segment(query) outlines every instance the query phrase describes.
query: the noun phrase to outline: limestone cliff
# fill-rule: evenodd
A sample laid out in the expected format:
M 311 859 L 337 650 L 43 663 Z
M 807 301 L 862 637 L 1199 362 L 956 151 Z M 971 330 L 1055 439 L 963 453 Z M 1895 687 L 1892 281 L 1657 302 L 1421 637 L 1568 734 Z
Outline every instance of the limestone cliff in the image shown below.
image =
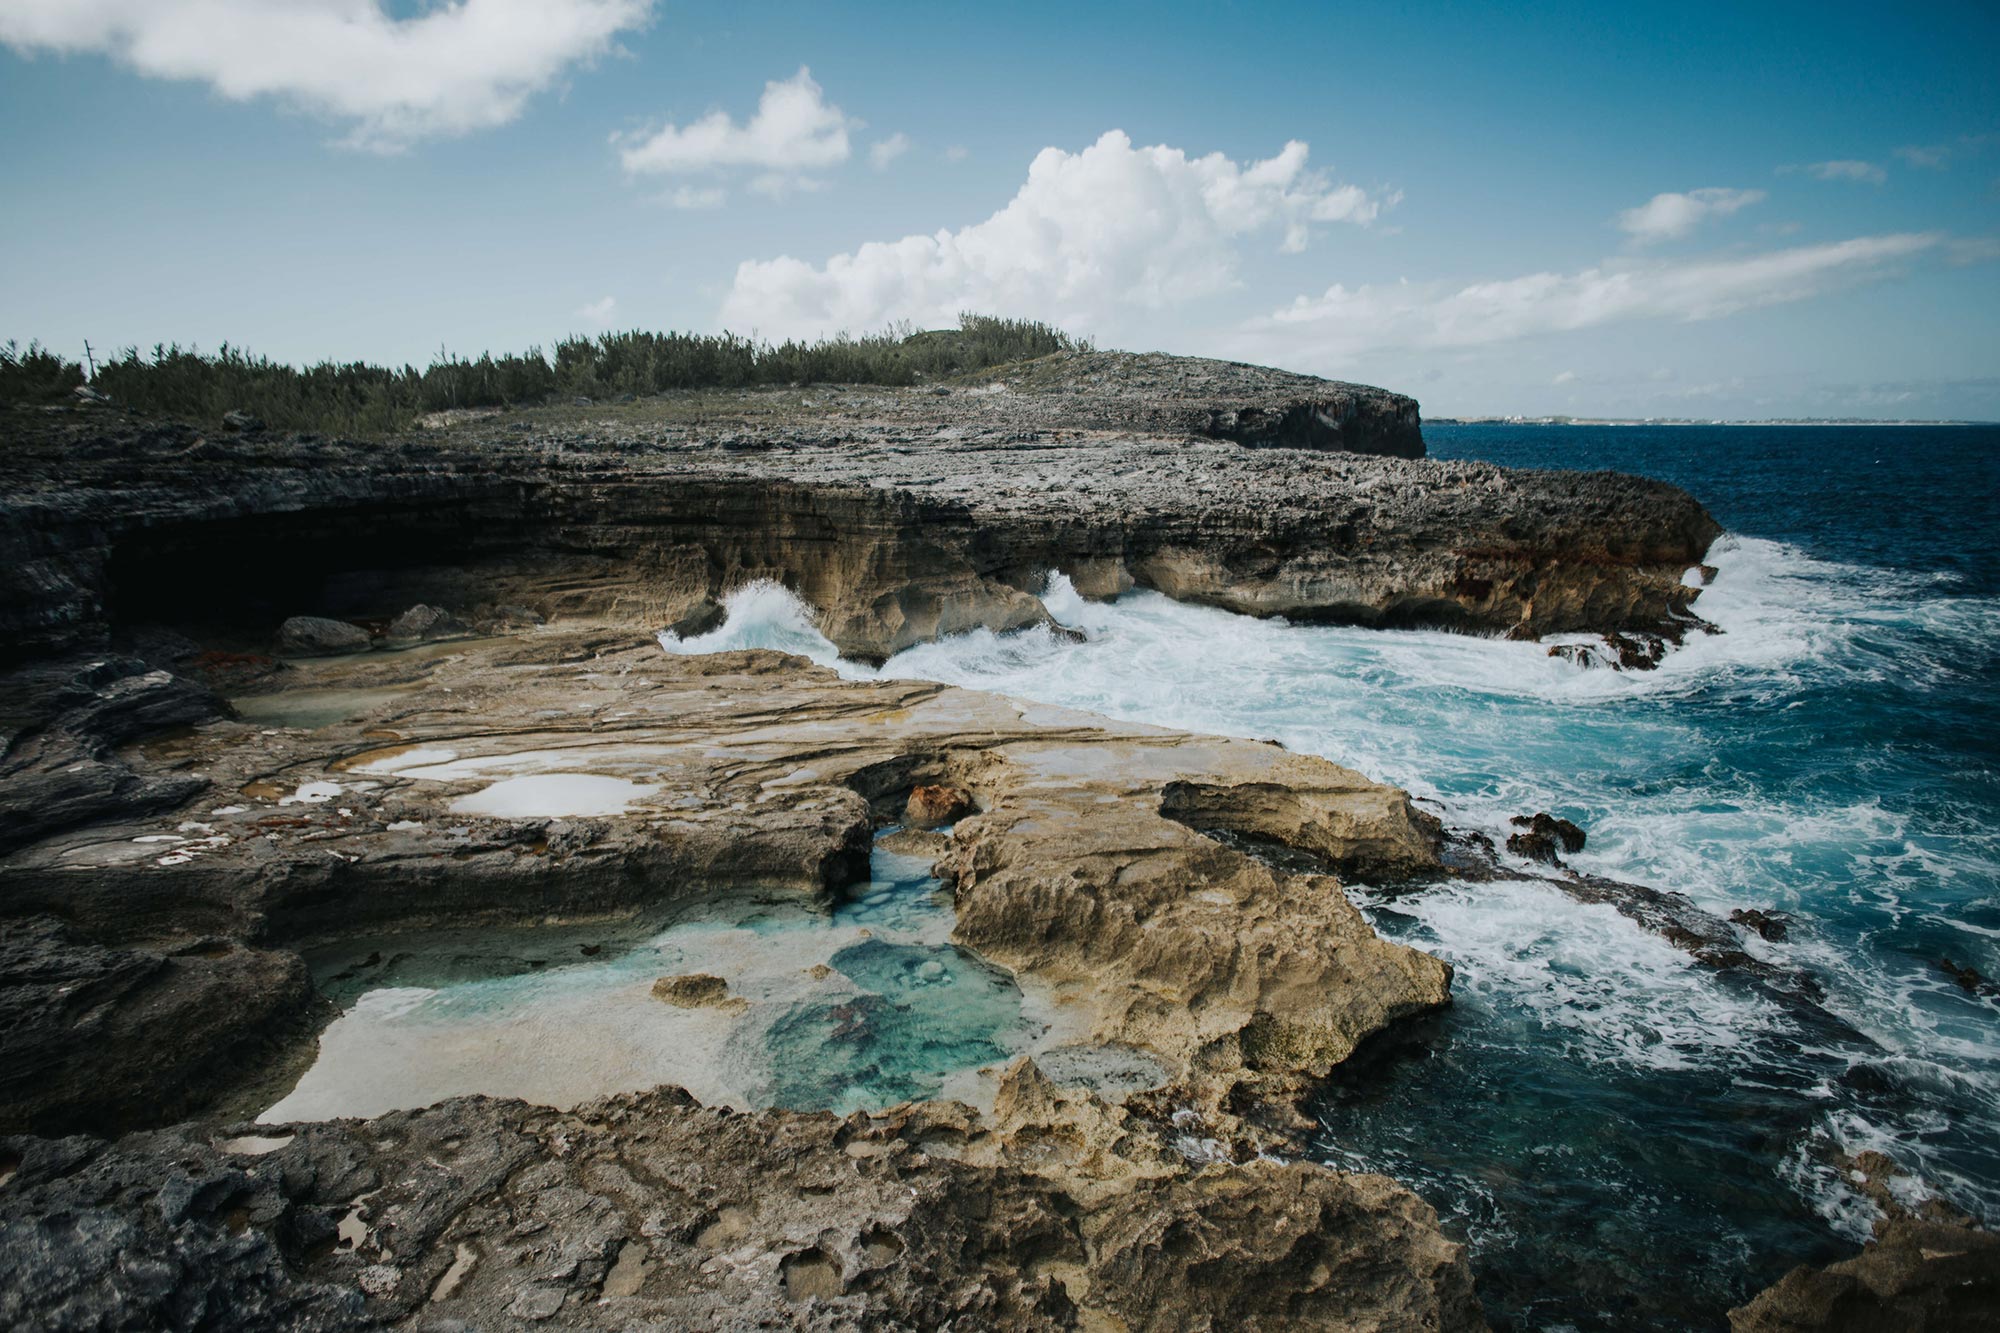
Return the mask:
M 1084 356 L 1021 378 L 932 390 L 834 389 L 683 395 L 627 405 L 477 417 L 405 442 L 374 446 L 310 439 L 214 438 L 97 409 L 57 417 L 13 412 L 0 425 L 0 651 L 14 658 L 101 644 L 117 625 L 204 620 L 259 645 L 297 613 L 389 618 L 419 600 L 461 608 L 514 603 L 547 616 L 616 617 L 640 629 L 661 628 L 751 578 L 774 578 L 801 593 L 842 651 L 867 660 L 967 627 L 1014 628 L 1045 617 L 1037 596 L 1049 571 L 1066 571 L 1086 595 L 1107 596 L 1135 585 L 1253 615 L 1377 625 L 1422 625 L 1529 636 L 1581 630 L 1680 631 L 1698 592 L 1681 581 L 1720 530 L 1698 503 L 1676 488 L 1613 474 L 1543 473 L 1330 451 L 1270 422 L 1294 414 L 1377 423 L 1415 419 L 1410 401 L 1336 385 L 1348 398 L 1300 408 L 1276 372 L 1175 362 L 1154 374 L 1136 357 L 1115 377 Z

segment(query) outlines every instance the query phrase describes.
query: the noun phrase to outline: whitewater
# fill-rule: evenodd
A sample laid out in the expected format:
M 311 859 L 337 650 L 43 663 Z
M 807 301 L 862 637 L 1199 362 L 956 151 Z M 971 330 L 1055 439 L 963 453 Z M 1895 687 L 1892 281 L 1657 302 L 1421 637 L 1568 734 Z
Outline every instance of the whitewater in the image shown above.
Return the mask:
M 907 650 L 877 670 L 841 660 L 794 596 L 771 583 L 737 590 L 721 629 L 666 648 L 686 653 L 757 646 L 801 653 L 853 677 L 922 678 L 1197 732 L 1274 739 L 1402 787 L 1450 826 L 1504 840 L 1513 816 L 1548 810 L 1588 829 L 1576 869 L 1684 893 L 1718 916 L 1749 907 L 1790 914 L 1784 941 L 1745 940 L 1749 953 L 1814 975 L 1845 1034 L 1696 961 L 1605 905 L 1582 904 L 1536 881 L 1439 885 L 1414 892 L 1350 886 L 1380 932 L 1445 957 L 1456 969 L 1454 1008 L 1328 1089 L 1313 1152 L 1333 1165 L 1386 1172 L 1417 1188 L 1472 1247 L 1489 1313 L 1504 1327 L 1701 1327 L 1797 1262 L 1835 1258 L 1866 1237 L 1874 1215 L 1839 1156 L 1874 1148 L 1989 1225 L 2000 1221 L 2000 1003 L 1956 985 L 1940 958 L 2000 972 L 2000 789 L 1993 722 L 2000 713 L 2000 597 L 1957 556 L 1893 564 L 1838 558 L 1784 514 L 1794 487 L 1757 512 L 1755 480 L 1726 473 L 1689 483 L 1734 530 L 1709 553 L 1716 572 L 1697 609 L 1722 632 L 1694 636 L 1653 673 L 1586 668 L 1549 655 L 1548 645 L 1433 632 L 1297 626 L 1178 603 L 1148 590 L 1090 603 L 1052 570 L 1044 600 L 1056 621 L 1085 635 L 976 632 Z M 1758 442 L 1766 466 L 1789 466 L 1783 440 Z

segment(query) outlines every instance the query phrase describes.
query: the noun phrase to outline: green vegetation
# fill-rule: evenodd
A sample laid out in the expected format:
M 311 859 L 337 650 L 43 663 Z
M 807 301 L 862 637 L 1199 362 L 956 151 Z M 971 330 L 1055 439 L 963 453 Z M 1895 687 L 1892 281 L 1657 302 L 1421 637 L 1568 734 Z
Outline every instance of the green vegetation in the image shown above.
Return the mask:
M 79 363 L 64 361 L 60 356 L 41 347 L 37 341 L 22 350 L 15 341 L 10 340 L 0 347 L 0 402 L 47 403 L 67 398 L 85 379 Z
M 420 413 L 460 408 L 538 405 L 576 397 L 607 398 L 685 390 L 821 383 L 908 385 L 1089 346 L 1045 323 L 965 314 L 956 330 L 913 332 L 902 326 L 871 336 L 773 344 L 731 335 L 633 332 L 563 340 L 547 358 L 538 347 L 521 354 L 464 359 L 441 351 L 426 369 L 325 362 L 299 370 L 226 345 L 213 355 L 164 344 L 145 354 L 131 347 L 98 367 L 89 384 L 115 403 L 144 413 L 211 422 L 234 410 L 247 411 L 273 428 L 374 435 L 407 428 Z M 33 344 L 23 353 L 11 342 L 0 353 L 0 402 L 48 402 L 62 399 L 83 380 L 82 370 Z

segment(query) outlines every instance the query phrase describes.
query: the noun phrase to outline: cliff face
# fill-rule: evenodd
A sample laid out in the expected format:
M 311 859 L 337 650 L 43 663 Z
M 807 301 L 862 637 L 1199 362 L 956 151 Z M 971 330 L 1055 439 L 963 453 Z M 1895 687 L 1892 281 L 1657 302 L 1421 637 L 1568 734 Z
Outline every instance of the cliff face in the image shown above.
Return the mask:
M 205 621 L 255 639 L 290 614 L 390 615 L 414 602 L 524 605 L 546 616 L 613 616 L 658 629 L 750 578 L 775 578 L 801 593 L 842 651 L 866 660 L 972 626 L 1011 629 L 1046 617 L 1035 595 L 1050 570 L 1068 572 L 1086 596 L 1108 596 L 1135 585 L 1249 614 L 1371 625 L 1427 625 L 1528 636 L 1583 630 L 1677 631 L 1696 593 L 1681 583 L 1720 528 L 1684 491 L 1615 474 L 1538 473 L 1352 453 L 1416 431 L 1414 402 L 1377 391 L 1211 363 L 1087 354 L 1033 365 L 1012 381 L 922 391 L 828 390 L 712 395 L 467 420 L 398 445 L 351 445 L 309 439 L 215 438 L 111 415 L 11 416 L 0 471 L 0 631 L 13 658 L 102 643 L 116 624 Z

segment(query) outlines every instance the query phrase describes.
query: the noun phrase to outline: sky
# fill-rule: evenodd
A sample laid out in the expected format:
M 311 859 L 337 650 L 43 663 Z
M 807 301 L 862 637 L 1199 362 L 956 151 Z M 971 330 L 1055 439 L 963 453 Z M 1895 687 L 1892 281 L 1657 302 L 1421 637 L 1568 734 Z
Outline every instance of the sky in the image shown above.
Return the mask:
M 2000 418 L 2000 5 L 1310 4 L 690 4 L 637 0 L 0 0 L 0 335 L 62 350 L 228 343 L 281 359 L 416 362 L 627 328 L 725 330 L 771 338 L 947 325 L 963 310 L 1047 319 L 1108 347 L 1220 356 L 1386 386 L 1418 397 L 1427 415 Z

